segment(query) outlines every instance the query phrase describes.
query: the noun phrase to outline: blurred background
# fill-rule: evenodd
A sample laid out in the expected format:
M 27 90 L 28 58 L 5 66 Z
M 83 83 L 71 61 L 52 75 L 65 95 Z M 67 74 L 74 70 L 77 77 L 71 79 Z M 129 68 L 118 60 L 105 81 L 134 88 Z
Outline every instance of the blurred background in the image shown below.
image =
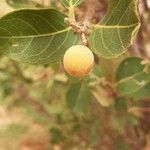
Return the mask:
M 86 110 L 82 111 L 73 110 L 67 106 L 66 99 L 66 95 L 68 87 L 68 77 L 63 72 L 61 63 L 59 64 L 34 66 L 30 65 L 17 63 L 5 56 L 0 56 L 0 136 L 0 150 L 150 150 L 150 85 L 145 92 L 146 98 L 141 97 L 139 100 L 127 99 L 120 99 L 115 101 L 114 104 L 108 107 L 104 107 L 97 102 L 94 98 L 91 99 L 89 107 Z M 128 51 L 131 55 L 142 56 L 146 55 L 150 58 L 150 0 L 139 0 L 139 10 L 141 22 L 141 28 L 133 44 Z M 58 0 L 0 0 L 0 17 L 14 10 L 22 8 L 43 8 L 53 7 L 66 13 L 65 9 Z M 82 20 L 86 15 L 90 13 L 92 14 L 91 19 L 93 23 L 96 23 L 103 17 L 107 10 L 109 1 L 105 0 L 84 0 L 84 3 L 80 7 L 76 9 L 76 14 L 78 21 Z

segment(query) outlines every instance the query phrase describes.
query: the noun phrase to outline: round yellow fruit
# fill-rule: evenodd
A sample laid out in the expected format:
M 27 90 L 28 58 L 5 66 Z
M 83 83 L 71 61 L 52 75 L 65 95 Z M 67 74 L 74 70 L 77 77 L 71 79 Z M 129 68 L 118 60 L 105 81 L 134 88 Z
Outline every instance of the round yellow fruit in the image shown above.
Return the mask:
M 66 52 L 63 59 L 63 63 L 65 71 L 71 75 L 77 77 L 81 77 L 89 73 L 91 70 L 94 63 L 94 58 L 93 54 L 89 48 L 83 45 L 77 45 L 70 47 Z

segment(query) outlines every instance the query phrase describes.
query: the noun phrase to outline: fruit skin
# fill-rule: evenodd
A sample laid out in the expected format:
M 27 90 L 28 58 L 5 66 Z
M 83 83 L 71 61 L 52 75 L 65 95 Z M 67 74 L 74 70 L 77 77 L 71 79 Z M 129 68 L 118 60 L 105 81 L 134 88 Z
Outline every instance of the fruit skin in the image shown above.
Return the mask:
M 89 48 L 83 45 L 75 45 L 71 47 L 66 51 L 66 52 L 63 59 L 63 63 L 65 71 L 71 75 L 75 77 L 81 77 L 85 75 L 90 72 L 94 63 L 94 58 L 93 54 Z

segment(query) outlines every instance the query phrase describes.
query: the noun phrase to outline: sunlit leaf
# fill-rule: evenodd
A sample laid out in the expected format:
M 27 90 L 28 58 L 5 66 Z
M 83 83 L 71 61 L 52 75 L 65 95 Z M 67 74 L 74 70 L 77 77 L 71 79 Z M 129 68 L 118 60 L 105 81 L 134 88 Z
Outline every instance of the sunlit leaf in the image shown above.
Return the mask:
M 77 43 L 78 42 L 78 38 L 68 26 L 64 23 L 64 18 L 65 16 L 59 12 L 53 9 L 37 9 L 39 10 L 31 9 L 25 9 L 16 11 L 13 12 L 8 14 L 0 19 L 0 51 L 1 51 L 11 58 L 15 60 L 32 64 L 45 64 L 47 63 L 59 61 L 63 56 L 66 50 L 71 46 Z
M 134 98 L 135 100 L 139 100 L 145 98 L 150 98 L 150 82 L 142 88 L 135 92 L 130 95 L 130 97 Z
M 110 0 L 110 5 L 108 11 L 106 15 L 99 24 L 94 25 L 94 29 L 91 34 L 89 42 L 90 42 L 90 46 L 93 51 L 99 55 L 106 58 L 111 58 L 116 57 L 124 53 L 129 45 L 132 43 L 132 40 L 135 36 L 139 28 L 139 19 L 138 19 L 136 6 L 137 4 L 137 0 Z
M 34 7 L 34 5 L 32 1 L 30 0 L 6 0 L 7 4 L 11 6 L 11 7 L 18 8 L 25 8 Z
M 116 79 L 118 80 L 118 81 L 115 86 L 117 90 L 118 94 L 118 95 L 125 96 L 123 95 L 128 95 L 137 91 L 147 85 L 150 81 L 150 73 L 145 72 L 144 69 L 145 66 L 141 64 L 142 59 L 141 58 L 131 57 L 126 59 L 120 64 L 120 65 L 117 71 Z
M 91 92 L 89 88 L 85 83 L 78 82 L 76 83 L 72 83 L 69 87 L 68 91 L 67 92 L 66 99 L 68 107 L 74 111 L 80 112 L 84 112 L 89 108 L 90 104 L 91 96 Z
M 84 1 L 82 0 L 61 0 L 61 3 L 66 7 L 74 7 L 79 5 Z

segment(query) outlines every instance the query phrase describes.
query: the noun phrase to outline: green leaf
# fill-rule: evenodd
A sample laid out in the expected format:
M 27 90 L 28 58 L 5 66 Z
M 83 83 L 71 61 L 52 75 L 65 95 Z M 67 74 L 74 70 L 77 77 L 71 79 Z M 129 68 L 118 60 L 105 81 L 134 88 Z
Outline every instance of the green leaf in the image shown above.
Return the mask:
M 69 7 L 75 7 L 79 5 L 84 1 L 82 0 L 61 0 L 61 2 L 64 6 L 68 8 Z
M 63 139 L 63 134 L 61 130 L 57 128 L 54 127 L 50 129 L 50 132 L 51 138 L 50 138 L 52 143 L 55 144 L 59 144 Z
M 132 40 L 137 32 L 139 28 L 139 20 L 137 14 L 136 6 L 137 4 L 137 0 L 110 0 L 110 5 L 108 11 L 106 15 L 99 24 L 94 25 L 94 29 L 91 34 L 89 42 L 90 42 L 90 46 L 93 51 L 99 55 L 106 58 L 112 58 L 117 57 L 125 52 L 127 48 L 132 42 Z
M 35 7 L 35 6 L 31 0 L 6 0 L 7 4 L 11 6 L 11 7 L 18 8 L 24 8 Z
M 121 113 L 121 112 L 125 114 L 126 111 L 127 113 L 128 108 L 127 104 L 127 100 L 123 97 L 117 97 L 114 101 L 114 107 L 117 112 Z
M 21 138 L 21 136 L 25 134 L 27 132 L 28 128 L 27 126 L 22 124 L 16 123 L 12 123 L 7 125 L 5 129 L 1 129 L 0 132 L 1 137 L 6 137 L 7 139 L 11 138 L 12 139 L 17 139 Z
M 115 150 L 130 150 L 129 146 L 126 142 L 122 136 L 116 136 L 116 138 L 114 140 Z
M 148 84 L 139 90 L 135 92 L 130 95 L 133 99 L 138 100 L 140 100 L 146 98 L 150 98 L 150 81 Z
M 90 88 L 84 83 L 80 82 L 76 82 L 78 83 L 74 83 L 70 84 L 69 88 L 67 92 L 66 99 L 68 107 L 74 111 L 79 112 L 83 112 L 87 111 L 87 110 L 89 107 L 90 106 L 91 94 Z
M 150 73 L 148 73 L 144 72 L 144 68 L 145 66 L 141 64 L 142 59 L 140 58 L 135 57 L 132 57 L 128 58 L 123 61 L 122 62 L 118 68 L 116 76 L 116 78 L 118 81 L 115 85 L 116 88 L 119 96 L 123 96 L 128 95 L 135 92 L 139 90 L 149 83 L 150 81 Z
M 94 64 L 93 68 L 91 73 L 96 76 L 99 77 L 99 78 L 104 76 L 103 72 L 99 65 Z
M 124 59 L 119 66 L 116 74 L 116 79 L 119 80 L 123 79 L 127 77 L 129 77 L 136 73 L 138 73 L 142 71 L 143 71 L 145 66 L 143 65 L 141 65 L 141 63 L 142 59 L 137 57 L 130 57 L 125 59 Z
M 0 19 L 0 51 L 2 52 L 11 58 L 15 60 L 32 64 L 45 64 L 59 61 L 63 56 L 66 50 L 73 45 L 78 43 L 79 38 L 74 34 L 70 27 L 66 27 L 68 26 L 64 23 L 64 18 L 65 16 L 59 12 L 53 9 L 22 9 L 8 14 Z

